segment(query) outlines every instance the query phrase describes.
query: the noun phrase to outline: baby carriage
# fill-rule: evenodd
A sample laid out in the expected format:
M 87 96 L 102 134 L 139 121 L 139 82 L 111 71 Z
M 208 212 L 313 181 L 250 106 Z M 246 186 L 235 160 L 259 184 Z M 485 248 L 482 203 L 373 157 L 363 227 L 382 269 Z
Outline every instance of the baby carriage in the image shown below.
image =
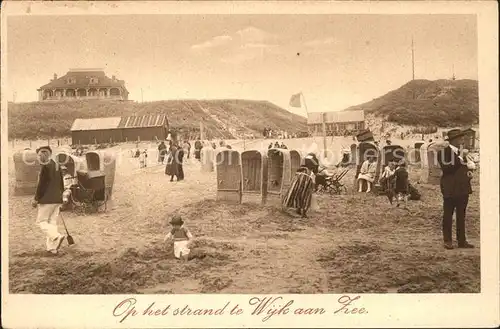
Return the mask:
M 78 213 L 89 213 L 97 212 L 104 207 L 105 212 L 107 209 L 107 199 L 111 196 L 112 186 L 106 186 L 106 167 L 101 168 L 99 163 L 96 166 L 91 163 L 92 158 L 98 158 L 99 162 L 101 158 L 100 153 L 92 152 L 86 153 L 87 166 L 81 166 L 79 158 L 65 159 L 65 155 L 61 154 L 58 155 L 58 161 L 65 164 L 64 168 L 68 170 L 65 179 L 71 182 L 66 188 L 65 194 L 63 194 L 63 199 L 67 199 L 62 210 L 72 210 Z M 113 172 L 107 172 L 112 176 Z M 110 179 L 110 185 L 113 181 Z
M 104 207 L 105 212 L 107 209 L 107 204 L 108 196 L 105 187 L 105 175 L 103 172 L 95 171 L 78 171 L 76 176 L 71 178 L 76 178 L 75 183 L 71 185 L 70 190 L 69 200 L 68 204 L 64 205 L 64 210 L 70 209 L 77 213 L 93 213 L 97 212 Z
M 327 175 L 321 175 L 321 170 L 316 177 L 315 182 L 316 188 L 316 192 L 320 194 L 326 193 L 339 195 L 343 193 L 347 193 L 347 189 L 345 185 L 341 181 L 346 174 L 348 173 L 349 169 L 344 169 L 339 172 L 331 176 Z

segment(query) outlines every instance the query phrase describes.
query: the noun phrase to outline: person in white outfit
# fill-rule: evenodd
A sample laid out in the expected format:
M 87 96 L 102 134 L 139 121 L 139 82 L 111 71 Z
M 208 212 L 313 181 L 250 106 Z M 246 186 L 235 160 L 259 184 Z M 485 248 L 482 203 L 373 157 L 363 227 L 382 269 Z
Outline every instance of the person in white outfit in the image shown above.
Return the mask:
M 358 182 L 358 192 L 362 192 L 363 181 L 365 181 L 367 185 L 367 188 L 366 193 L 372 192 L 371 191 L 371 186 L 373 183 L 375 179 L 376 170 L 376 166 L 375 157 L 371 156 L 373 157 L 370 157 L 363 163 L 361 167 L 360 172 L 357 178 Z
M 183 219 L 179 216 L 174 216 L 170 222 L 172 228 L 170 232 L 164 237 L 164 243 L 172 239 L 174 243 L 174 257 L 178 259 L 188 260 L 188 257 L 190 253 L 189 245 L 193 238 L 193 236 L 189 230 L 184 225 Z
M 64 191 L 62 196 L 63 202 L 63 204 L 68 204 L 71 196 L 71 188 L 72 186 L 77 184 L 76 179 L 75 177 L 68 173 L 67 167 L 63 165 L 60 168 L 62 173 L 64 182 L 63 183 L 64 187 Z
M 140 152 L 139 158 L 140 168 L 144 168 L 147 167 L 147 150 L 144 150 L 141 154 Z
M 52 158 L 52 149 L 48 146 L 43 146 L 36 150 L 41 166 L 35 195 L 31 205 L 38 209 L 36 222 L 46 237 L 46 251 L 53 255 L 57 254 L 60 247 L 66 236 L 58 232 L 58 228 L 57 221 L 60 215 L 60 208 L 63 203 L 62 197 L 64 189 L 63 179 L 61 170 Z

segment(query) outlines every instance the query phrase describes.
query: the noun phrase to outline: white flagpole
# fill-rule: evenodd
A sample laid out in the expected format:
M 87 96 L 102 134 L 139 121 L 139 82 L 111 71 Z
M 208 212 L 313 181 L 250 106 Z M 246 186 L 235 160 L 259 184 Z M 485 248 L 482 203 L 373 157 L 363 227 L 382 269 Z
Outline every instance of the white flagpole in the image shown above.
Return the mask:
M 300 95 L 303 100 L 304 105 L 306 112 L 306 114 L 308 114 L 308 110 L 306 102 L 305 97 L 301 91 Z
M 302 100 L 303 100 L 305 111 L 306 109 L 307 122 L 309 118 L 308 119 L 309 115 L 307 105 L 305 99 L 305 97 L 301 91 L 300 93 L 300 98 L 302 99 L 301 102 L 301 107 L 302 105 Z M 308 133 L 309 131 L 309 126 L 308 128 Z

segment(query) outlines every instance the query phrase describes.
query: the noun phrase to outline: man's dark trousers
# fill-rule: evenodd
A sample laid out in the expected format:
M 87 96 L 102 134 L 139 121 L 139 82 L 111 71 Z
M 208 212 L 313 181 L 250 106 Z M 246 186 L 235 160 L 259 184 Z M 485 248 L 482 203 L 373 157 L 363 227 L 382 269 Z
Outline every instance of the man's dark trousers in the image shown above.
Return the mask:
M 466 209 L 468 204 L 469 194 L 461 196 L 449 197 L 443 198 L 443 221 L 442 225 L 444 242 L 447 243 L 447 242 L 452 243 L 452 234 L 453 214 L 455 211 L 456 217 L 456 238 L 459 245 L 462 245 L 466 243 L 465 226 L 465 221 Z

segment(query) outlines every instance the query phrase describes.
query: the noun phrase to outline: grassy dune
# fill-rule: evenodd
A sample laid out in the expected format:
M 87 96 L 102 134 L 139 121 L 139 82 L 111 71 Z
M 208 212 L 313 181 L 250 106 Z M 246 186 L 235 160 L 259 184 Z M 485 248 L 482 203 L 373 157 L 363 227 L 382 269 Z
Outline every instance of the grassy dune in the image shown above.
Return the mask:
M 200 122 L 203 122 L 205 131 L 208 137 L 217 138 L 233 138 L 231 128 L 242 134 L 254 134 L 260 137 L 265 126 L 278 130 L 286 130 L 291 133 L 307 130 L 305 118 L 293 114 L 267 101 L 229 100 L 185 100 L 187 101 L 173 100 L 141 103 L 116 101 L 91 101 L 55 102 L 10 103 L 8 108 L 9 118 L 9 138 L 22 139 L 30 139 L 69 136 L 73 121 L 77 118 L 90 118 L 155 114 L 166 114 L 170 125 L 173 129 L 186 134 L 199 131 Z
M 473 125 L 477 124 L 479 119 L 478 84 L 477 80 L 438 80 L 434 81 L 424 80 L 415 80 L 409 82 L 401 87 L 371 101 L 348 108 L 347 110 L 364 110 L 366 114 L 371 114 L 397 124 L 443 127 L 449 127 Z

